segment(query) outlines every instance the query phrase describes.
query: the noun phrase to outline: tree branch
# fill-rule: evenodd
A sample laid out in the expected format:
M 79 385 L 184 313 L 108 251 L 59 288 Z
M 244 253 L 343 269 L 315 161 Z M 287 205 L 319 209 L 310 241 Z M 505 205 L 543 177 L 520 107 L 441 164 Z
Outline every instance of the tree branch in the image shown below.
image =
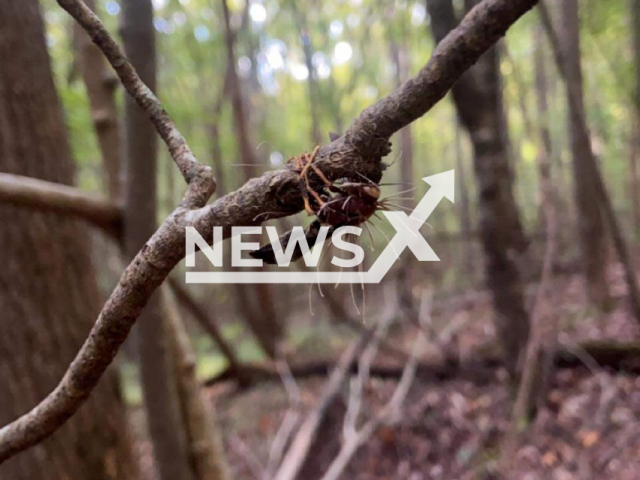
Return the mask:
M 36 407 L 0 430 L 0 462 L 38 443 L 58 429 L 85 401 L 113 359 L 149 298 L 185 254 L 185 226 L 193 226 L 206 238 L 211 239 L 213 226 L 224 226 L 225 238 L 230 235 L 232 226 L 259 224 L 266 220 L 296 213 L 303 208 L 298 174 L 288 168 L 267 173 L 246 183 L 243 187 L 210 205 L 202 207 L 214 192 L 215 184 L 210 168 L 199 164 L 153 93 L 143 84 L 122 52 L 95 15 L 79 0 L 58 0 L 59 4 L 77 20 L 106 55 L 127 90 L 149 115 L 190 187 L 181 205 L 166 219 L 125 270 L 118 284 L 103 308 L 89 336 L 57 387 Z M 329 179 L 343 177 L 358 178 L 363 174 L 375 182 L 380 179 L 383 167 L 380 160 L 389 150 L 388 138 L 397 130 L 423 115 L 441 98 L 465 70 L 475 62 L 519 17 L 536 4 L 538 0 L 485 0 L 449 35 L 435 51 L 430 61 L 415 78 L 409 80 L 394 93 L 363 112 L 345 136 L 320 149 L 316 164 Z
M 102 198 L 85 193 L 77 188 L 55 183 L 23 176 L 4 173 L 0 173 L 0 202 L 15 205 L 50 211 L 79 217 L 95 225 L 113 235 L 119 236 L 122 226 L 122 208 Z

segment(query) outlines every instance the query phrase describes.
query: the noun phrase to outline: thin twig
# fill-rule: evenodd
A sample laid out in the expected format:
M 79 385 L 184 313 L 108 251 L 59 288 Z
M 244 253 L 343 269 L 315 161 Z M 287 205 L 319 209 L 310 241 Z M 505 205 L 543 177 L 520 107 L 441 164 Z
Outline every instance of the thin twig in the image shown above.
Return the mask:
M 356 432 L 358 420 L 362 406 L 362 394 L 364 387 L 369 382 L 371 366 L 377 354 L 381 338 L 384 338 L 387 332 L 394 315 L 393 309 L 390 314 L 383 315 L 378 321 L 375 331 L 372 338 L 360 358 L 358 365 L 358 374 L 350 381 L 350 392 L 347 410 L 343 425 L 343 437 L 347 438 Z M 389 300 L 390 295 L 384 295 Z M 394 305 L 390 301 L 387 305 Z M 386 294 L 390 289 L 385 289 Z
M 351 365 L 360 354 L 369 341 L 372 331 L 369 331 L 351 344 L 342 355 L 328 381 L 323 394 L 317 406 L 305 419 L 286 454 L 280 467 L 275 475 L 273 480 L 295 480 L 308 454 L 319 427 L 328 407 L 337 395 L 343 385 Z
M 286 391 L 289 399 L 289 406 L 281 425 L 272 443 L 266 468 L 262 477 L 265 480 L 269 480 L 273 477 L 284 454 L 287 444 L 299 421 L 301 404 L 301 393 L 298 385 L 284 356 L 280 353 L 275 362 L 275 365 Z
M 246 464 L 249 468 L 253 477 L 257 480 L 261 480 L 264 467 L 259 459 L 248 445 L 236 433 L 230 437 L 229 442 L 230 446 L 234 449 L 236 453 L 244 459 Z
M 416 373 L 417 361 L 428 343 L 426 337 L 420 333 L 413 346 L 411 357 L 405 366 L 400 380 L 389 402 L 374 417 L 367 421 L 363 427 L 346 438 L 340 451 L 321 480 L 337 480 L 359 448 L 373 435 L 380 425 L 387 423 L 392 424 L 400 418 L 400 411 L 413 382 Z

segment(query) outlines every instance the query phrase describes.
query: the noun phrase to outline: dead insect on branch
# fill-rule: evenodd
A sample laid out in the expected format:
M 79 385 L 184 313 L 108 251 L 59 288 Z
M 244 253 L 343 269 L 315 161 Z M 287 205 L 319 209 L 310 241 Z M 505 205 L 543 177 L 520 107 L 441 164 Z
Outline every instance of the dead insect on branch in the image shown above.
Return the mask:
M 316 218 L 304 232 L 310 249 L 315 245 L 321 226 L 330 226 L 329 235 L 336 229 L 343 226 L 357 226 L 366 222 L 378 210 L 390 210 L 380 198 L 381 192 L 379 185 L 363 176 L 363 182 L 355 182 L 348 179 L 339 179 L 334 182 L 330 181 L 314 163 L 319 147 L 316 147 L 311 154 L 305 153 L 289 160 L 300 177 L 300 187 L 304 202 L 306 212 Z M 272 244 L 268 244 L 257 250 L 250 253 L 252 257 L 263 260 L 266 264 L 277 264 Z M 314 172 L 323 184 L 317 188 L 312 187 L 308 177 L 310 171 Z M 282 248 L 286 249 L 292 232 L 288 232 L 279 237 Z M 291 261 L 295 261 L 302 257 L 301 247 L 297 244 Z

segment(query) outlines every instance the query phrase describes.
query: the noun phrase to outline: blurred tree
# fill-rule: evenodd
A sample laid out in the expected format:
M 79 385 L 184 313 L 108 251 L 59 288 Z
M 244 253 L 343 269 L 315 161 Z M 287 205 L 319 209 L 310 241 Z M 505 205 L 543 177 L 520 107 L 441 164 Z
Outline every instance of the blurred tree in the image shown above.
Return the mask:
M 454 100 L 461 123 L 469 131 L 474 151 L 474 165 L 479 194 L 479 224 L 486 265 L 486 282 L 493 295 L 496 327 L 508 371 L 514 378 L 517 374 L 519 359 L 526 346 L 529 332 L 529 320 L 524 304 L 522 279 L 513 254 L 525 249 L 525 240 L 512 188 L 513 174 L 509 161 L 509 150 L 502 99 L 498 47 L 493 47 L 457 82 L 452 91 Z M 426 4 L 430 15 L 433 34 L 438 43 L 457 25 L 452 0 L 427 0 Z M 475 0 L 468 0 L 465 5 L 469 8 L 475 4 Z
M 577 208 L 580 244 L 582 249 L 582 261 L 587 283 L 587 292 L 592 305 L 606 309 L 610 307 L 610 299 L 606 275 L 607 259 L 606 239 L 603 214 L 600 208 L 600 200 L 593 190 L 594 174 L 586 163 L 596 161 L 590 142 L 585 142 L 579 129 L 586 123 L 585 118 L 583 84 L 580 53 L 580 24 L 578 6 L 578 0 L 564 0 L 561 4 L 561 14 L 562 20 L 561 37 L 562 45 L 557 47 L 564 50 L 565 71 L 568 94 L 573 96 L 573 101 L 568 102 L 568 127 L 571 143 L 575 201 Z
M 322 136 L 320 128 L 320 115 L 319 110 L 320 92 L 317 75 L 317 71 L 313 62 L 314 49 L 306 17 L 300 10 L 298 6 L 298 1 L 292 0 L 289 3 L 300 38 L 301 45 L 304 53 L 305 63 L 308 73 L 307 81 L 311 122 L 311 136 L 312 142 L 316 145 L 322 144 Z
M 171 351 L 168 341 L 168 326 L 162 311 L 162 298 L 157 291 L 143 310 L 134 331 L 137 336 L 145 411 L 157 469 L 160 480 L 189 480 L 195 478 L 189 464 L 186 433 L 181 415 L 177 390 L 177 374 L 172 365 Z M 147 115 L 128 95 L 125 101 L 124 137 L 125 165 L 125 255 L 132 259 L 156 229 L 156 196 L 157 134 Z M 123 0 L 122 5 L 122 34 L 127 55 L 143 81 L 154 91 L 156 86 L 156 54 L 152 4 L 150 0 Z
M 455 133 L 455 142 L 456 198 L 456 204 L 459 209 L 459 220 L 463 252 L 461 257 L 463 273 L 471 272 L 473 267 L 473 252 L 471 248 L 472 242 L 472 238 L 473 222 L 471 214 L 471 204 L 468 186 L 468 177 L 463 146 L 463 128 L 458 118 L 456 118 L 453 126 Z
M 543 199 L 545 195 L 545 191 L 552 182 L 551 171 L 553 148 L 549 126 L 548 82 L 547 78 L 544 31 L 542 26 L 539 23 L 534 29 L 534 41 L 538 46 L 534 53 L 534 65 L 535 87 L 537 111 L 539 142 L 540 147 L 537 150 L 538 170 L 540 195 Z M 544 208 L 540 208 L 540 220 L 545 216 Z M 555 204 L 555 198 L 548 200 Z M 545 224 L 541 220 L 540 225 Z
M 397 201 L 411 210 L 416 206 L 413 197 L 413 188 L 414 150 L 413 141 L 412 126 L 408 125 L 398 132 L 400 152 L 398 161 L 400 165 L 400 191 L 404 191 L 404 197 Z M 413 287 L 415 280 L 412 267 L 414 263 L 414 258 L 410 256 L 403 256 L 398 272 L 399 305 L 403 313 L 411 323 L 418 323 L 418 313 L 416 303 L 413 296 Z M 389 39 L 392 63 L 395 67 L 396 87 L 401 85 L 410 78 L 409 72 L 410 64 L 410 55 L 404 39 L 401 44 L 394 40 L 390 34 Z
M 588 155 L 580 160 L 585 171 L 584 176 L 589 182 L 587 186 L 590 194 L 594 196 L 598 207 L 611 235 L 616 252 L 623 268 L 632 310 L 636 320 L 640 321 L 640 288 L 637 282 L 635 270 L 630 252 L 618 221 L 614 207 L 594 152 L 585 116 L 581 115 L 571 115 L 572 125 L 572 134 L 579 137 L 571 141 L 588 147 Z M 576 89 L 575 77 L 571 82 L 571 76 L 569 72 L 571 61 L 566 58 L 567 54 L 559 37 L 555 32 L 549 12 L 544 3 L 539 3 L 539 10 L 543 25 L 552 45 L 557 66 L 565 82 L 569 112 L 574 113 L 584 110 L 580 106 L 583 102 L 581 91 Z M 604 309 L 611 308 L 610 296 L 605 304 L 599 306 Z M 606 281 L 604 287 L 609 287 Z M 578 57 L 578 66 L 581 61 Z M 577 19 L 577 11 L 574 15 Z M 606 252 L 600 254 L 604 256 Z
M 237 283 L 234 287 L 238 306 L 249 326 L 263 349 L 268 356 L 275 358 L 278 343 L 282 336 L 283 328 L 275 310 L 273 291 L 268 284 L 246 285 Z M 226 0 L 222 0 L 222 6 L 227 54 L 228 82 L 230 98 L 233 109 L 234 130 L 239 151 L 240 160 L 246 181 L 256 176 L 258 163 L 248 130 L 249 123 L 242 95 L 240 80 L 236 69 L 235 42 L 235 35 L 230 22 L 230 14 Z
M 185 424 L 190 464 L 198 480 L 228 480 L 229 476 L 227 463 L 222 446 L 221 435 L 213 412 L 209 405 L 209 400 L 203 393 L 201 383 L 196 373 L 196 367 L 197 359 L 187 332 L 182 321 L 175 299 L 169 288 L 165 286 L 161 289 L 164 307 L 164 314 L 167 320 L 172 353 L 177 377 L 177 386 L 179 394 L 181 410 Z
M 629 188 L 632 205 L 633 220 L 635 235 L 640 234 L 640 168 L 639 164 L 640 150 L 640 0 L 631 0 L 631 31 L 633 50 L 635 84 L 634 101 L 635 114 L 632 123 L 631 154 L 630 158 L 629 179 Z
M 0 209 L 1 228 L 0 271 L 0 361 L 3 385 L 0 389 L 0 424 L 6 424 L 31 408 L 54 388 L 84 341 L 98 312 L 100 301 L 90 254 L 90 231 L 78 221 L 65 216 L 2 205 Z M 0 4 L 0 62 L 3 66 L 0 78 L 0 171 L 71 185 L 74 181 L 74 169 L 61 107 L 53 82 L 40 10 L 37 0 L 8 0 Z M 89 478 L 99 480 L 138 479 L 137 466 L 131 455 L 126 418 L 115 371 L 109 371 L 79 412 L 51 437 L 36 447 L 20 454 L 0 466 L 0 478 L 15 480 L 56 480 Z
M 118 84 L 117 76 L 107 65 L 102 53 L 78 23 L 74 23 L 73 29 L 74 45 L 77 52 L 77 62 L 85 84 L 91 108 L 91 116 L 97 136 L 98 143 L 102 157 L 102 163 L 105 173 L 104 177 L 110 199 L 118 201 L 120 199 L 121 147 L 119 122 L 115 96 L 115 90 Z M 95 0 L 86 0 L 85 4 L 95 11 Z

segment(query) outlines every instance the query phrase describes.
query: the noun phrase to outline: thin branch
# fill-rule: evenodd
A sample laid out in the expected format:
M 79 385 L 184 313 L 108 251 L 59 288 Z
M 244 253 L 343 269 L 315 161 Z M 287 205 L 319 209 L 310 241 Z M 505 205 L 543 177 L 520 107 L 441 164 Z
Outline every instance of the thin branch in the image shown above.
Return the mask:
M 301 414 L 300 410 L 302 402 L 300 389 L 284 356 L 280 351 L 277 359 L 276 357 L 275 366 L 285 388 L 289 401 L 289 407 L 278 431 L 273 440 L 270 450 L 268 461 L 263 476 L 263 480 L 271 480 L 281 461 L 290 438 L 298 424 Z
M 342 474 L 344 470 L 359 448 L 373 435 L 380 425 L 394 423 L 400 416 L 401 409 L 415 378 L 418 357 L 422 354 L 428 343 L 427 338 L 420 332 L 414 343 L 411 356 L 404 368 L 399 382 L 389 402 L 375 415 L 364 424 L 361 429 L 352 432 L 346 437 L 338 454 L 329 467 L 322 480 L 337 480 Z
M 286 454 L 280 467 L 274 476 L 274 480 L 295 480 L 308 454 L 319 427 L 328 407 L 339 392 L 345 381 L 351 365 L 371 339 L 372 329 L 366 334 L 362 335 L 359 340 L 353 342 L 342 355 L 339 362 L 332 373 L 325 388 L 323 395 L 315 409 L 305 419 Z
M 86 400 L 126 339 L 131 328 L 151 296 L 185 254 L 185 226 L 194 226 L 203 237 L 211 241 L 213 225 L 222 226 L 225 237 L 230 237 L 232 226 L 255 225 L 265 221 L 267 213 L 276 218 L 298 213 L 303 207 L 298 175 L 289 168 L 265 174 L 249 181 L 241 188 L 210 205 L 194 210 L 207 202 L 216 186 L 209 168 L 198 164 L 181 136 L 154 95 L 143 84 L 116 44 L 94 14 L 78 0 L 58 0 L 59 4 L 74 16 L 106 55 L 128 91 L 148 113 L 188 182 L 189 189 L 182 203 L 160 226 L 125 270 L 118 284 L 102 309 L 87 339 L 60 382 L 51 393 L 34 408 L 0 430 L 0 462 L 41 441 L 58 429 Z M 360 179 L 361 174 L 377 182 L 383 173 L 380 157 L 389 152 L 388 138 L 394 132 L 426 113 L 470 66 L 522 15 L 536 4 L 538 0 L 485 0 L 448 36 L 436 50 L 425 68 L 391 95 L 366 110 L 344 136 L 321 148 L 316 161 L 318 168 L 330 179 L 345 177 Z
M 350 392 L 347 410 L 343 425 L 343 437 L 347 438 L 356 432 L 358 421 L 362 407 L 362 403 L 363 391 L 370 378 L 371 366 L 377 355 L 380 343 L 380 339 L 386 337 L 388 330 L 397 310 L 396 302 L 390 301 L 390 288 L 386 288 L 384 292 L 385 296 L 385 304 L 390 307 L 379 319 L 371 340 L 365 349 L 358 362 L 358 371 L 356 376 L 350 381 Z
M 206 203 L 215 190 L 215 181 L 210 167 L 200 164 L 182 136 L 156 96 L 142 81 L 122 50 L 106 29 L 97 15 L 84 3 L 80 0 L 57 0 L 58 4 L 72 16 L 84 29 L 104 54 L 118 75 L 126 90 L 149 116 L 158 133 L 166 144 L 171 156 L 188 184 L 197 183 L 197 188 L 190 188 L 184 200 L 186 206 L 201 207 Z
M 245 464 L 249 469 L 253 477 L 257 480 L 262 480 L 262 473 L 264 470 L 264 466 L 260 460 L 251 448 L 237 434 L 233 434 L 229 440 L 230 447 L 243 459 Z

